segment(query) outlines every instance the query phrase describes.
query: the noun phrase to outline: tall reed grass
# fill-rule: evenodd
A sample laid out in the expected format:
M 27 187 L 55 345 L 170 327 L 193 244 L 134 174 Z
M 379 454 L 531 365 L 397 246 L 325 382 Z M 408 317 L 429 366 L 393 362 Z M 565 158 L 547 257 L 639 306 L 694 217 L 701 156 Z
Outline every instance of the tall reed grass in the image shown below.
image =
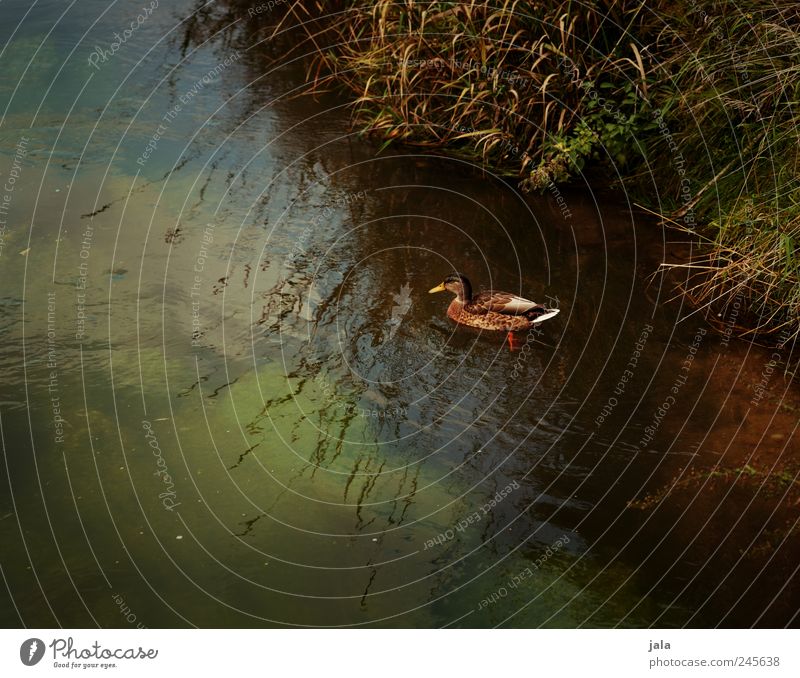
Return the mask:
M 384 142 L 447 148 L 519 178 L 524 189 L 535 190 L 569 179 L 590 164 L 609 167 L 644 202 L 691 235 L 700 246 L 698 258 L 685 264 L 689 274 L 685 292 L 710 318 L 725 317 L 734 299 L 741 311 L 734 328 L 738 334 L 787 344 L 800 334 L 800 199 L 797 114 L 800 90 L 800 5 L 786 0 L 769 2 L 718 0 L 632 0 L 441 2 L 374 0 L 293 1 L 284 20 L 302 26 L 306 37 L 295 49 L 315 54 L 310 73 L 318 89 L 343 84 L 355 94 L 355 123 Z
M 736 299 L 744 301 L 745 313 L 737 318 L 738 334 L 751 337 L 770 335 L 774 343 L 794 343 L 800 330 L 800 135 L 797 116 L 800 111 L 800 4 L 779 0 L 766 4 L 751 2 L 687 2 L 661 38 L 670 48 L 660 50 L 664 57 L 652 74 L 659 84 L 653 98 L 675 132 L 675 141 L 688 161 L 685 178 L 656 168 L 670 165 L 672 153 L 659 134 L 648 143 L 647 159 L 667 198 L 660 209 L 678 220 L 701 244 L 701 255 L 690 264 L 694 273 L 685 290 L 698 305 L 726 315 Z

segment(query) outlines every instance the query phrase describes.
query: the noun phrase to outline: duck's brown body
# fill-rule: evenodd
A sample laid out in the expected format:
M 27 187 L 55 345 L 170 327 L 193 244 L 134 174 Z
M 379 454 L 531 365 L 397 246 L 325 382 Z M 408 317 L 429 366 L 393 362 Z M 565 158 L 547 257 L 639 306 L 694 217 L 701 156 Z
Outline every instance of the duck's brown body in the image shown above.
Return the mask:
M 447 314 L 449 318 L 460 324 L 485 329 L 511 332 L 528 330 L 534 323 L 532 318 L 527 315 L 513 315 L 485 310 L 472 304 L 465 304 L 457 299 L 454 299 L 448 308 Z
M 511 332 L 524 331 L 545 320 L 557 315 L 559 311 L 507 292 L 488 290 L 473 296 L 471 286 L 467 278 L 459 274 L 455 274 L 445 279 L 440 285 L 429 291 L 433 293 L 449 289 L 456 296 L 448 307 L 447 316 L 457 323 L 483 329 Z

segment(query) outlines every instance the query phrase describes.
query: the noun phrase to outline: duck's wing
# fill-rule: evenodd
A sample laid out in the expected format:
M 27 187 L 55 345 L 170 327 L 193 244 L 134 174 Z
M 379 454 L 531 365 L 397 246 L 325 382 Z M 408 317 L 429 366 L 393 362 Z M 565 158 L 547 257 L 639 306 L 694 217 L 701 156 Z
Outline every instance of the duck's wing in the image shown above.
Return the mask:
M 489 290 L 480 293 L 473 298 L 471 306 L 481 309 L 480 313 L 492 312 L 513 315 L 517 315 L 526 313 L 532 310 L 546 310 L 544 306 L 535 302 L 513 294 L 505 292 Z

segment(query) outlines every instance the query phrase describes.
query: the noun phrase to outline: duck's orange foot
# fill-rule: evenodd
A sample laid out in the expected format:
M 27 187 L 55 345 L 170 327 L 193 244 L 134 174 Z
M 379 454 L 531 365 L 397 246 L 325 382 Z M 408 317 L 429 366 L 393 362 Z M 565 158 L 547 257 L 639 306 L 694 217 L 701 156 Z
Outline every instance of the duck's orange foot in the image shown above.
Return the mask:
M 516 350 L 516 346 L 517 346 L 514 340 L 514 333 L 509 331 L 507 335 L 507 339 L 509 347 L 509 350 L 512 351 Z

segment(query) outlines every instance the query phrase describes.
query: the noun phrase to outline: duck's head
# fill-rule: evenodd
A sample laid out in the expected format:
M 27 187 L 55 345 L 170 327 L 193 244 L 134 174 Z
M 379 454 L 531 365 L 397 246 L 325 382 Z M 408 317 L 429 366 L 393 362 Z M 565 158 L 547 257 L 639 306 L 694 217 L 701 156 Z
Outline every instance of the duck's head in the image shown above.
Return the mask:
M 446 277 L 442 283 L 435 287 L 429 290 L 429 294 L 448 290 L 457 296 L 459 300 L 465 302 L 470 300 L 472 296 L 472 289 L 469 280 L 464 276 L 458 273 L 454 273 Z

